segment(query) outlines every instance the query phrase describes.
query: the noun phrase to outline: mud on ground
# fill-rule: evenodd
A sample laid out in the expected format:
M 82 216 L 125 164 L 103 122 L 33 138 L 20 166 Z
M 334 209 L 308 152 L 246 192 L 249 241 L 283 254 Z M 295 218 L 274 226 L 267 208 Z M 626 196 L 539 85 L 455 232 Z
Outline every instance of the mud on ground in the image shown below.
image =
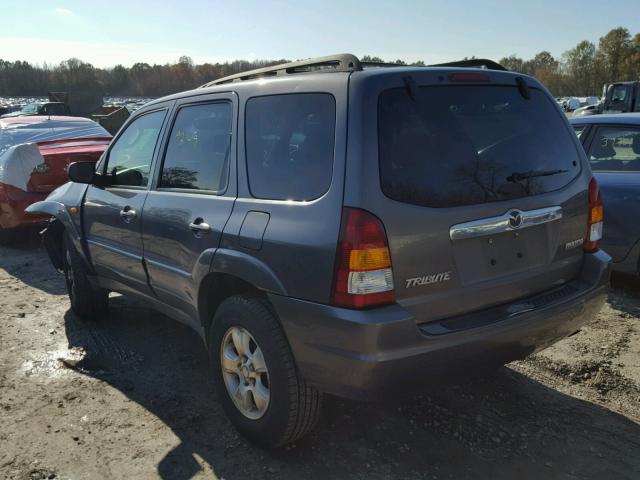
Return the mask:
M 527 361 L 513 363 L 490 376 L 469 380 L 457 385 L 433 387 L 428 394 L 382 404 L 363 404 L 332 398 L 326 400 L 323 418 L 315 432 L 295 445 L 275 451 L 258 450 L 239 437 L 224 416 L 210 382 L 205 353 L 194 332 L 124 297 L 113 297 L 109 317 L 85 324 L 70 312 L 62 277 L 54 271 L 36 240 L 15 248 L 0 247 L 0 478 L 17 479 L 161 478 L 166 479 L 210 478 L 401 479 L 485 478 L 504 479 L 578 478 L 601 479 L 640 479 L 640 282 L 617 278 L 607 304 L 591 326 Z

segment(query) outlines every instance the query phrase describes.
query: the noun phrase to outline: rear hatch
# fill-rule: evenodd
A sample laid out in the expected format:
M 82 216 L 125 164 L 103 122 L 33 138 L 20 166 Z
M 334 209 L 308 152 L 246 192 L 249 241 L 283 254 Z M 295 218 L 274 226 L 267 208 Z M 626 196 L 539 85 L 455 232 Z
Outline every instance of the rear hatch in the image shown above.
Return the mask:
M 362 130 L 351 123 L 365 145 L 363 151 L 353 148 L 349 155 L 379 159 L 375 168 L 369 160 L 362 161 L 360 169 L 351 167 L 348 178 L 365 178 L 365 188 L 350 192 L 348 179 L 345 202 L 369 210 L 382 220 L 388 237 L 397 301 L 411 311 L 420 323 L 447 318 L 506 303 L 558 287 L 577 277 L 581 265 L 587 218 L 587 187 L 590 176 L 574 134 L 552 99 L 533 79 L 520 79 L 509 73 L 480 70 L 470 71 L 454 71 L 386 75 L 371 87 L 353 82 L 361 94 L 353 97 L 365 104 Z M 371 88 L 375 89 L 375 105 L 370 104 Z
M 36 166 L 31 174 L 28 184 L 28 191 L 43 193 L 48 193 L 68 181 L 67 171 L 69 164 L 80 161 L 88 161 L 96 163 L 109 144 L 110 139 L 80 139 L 76 140 L 67 140 L 51 142 L 44 142 L 38 145 L 44 162 Z

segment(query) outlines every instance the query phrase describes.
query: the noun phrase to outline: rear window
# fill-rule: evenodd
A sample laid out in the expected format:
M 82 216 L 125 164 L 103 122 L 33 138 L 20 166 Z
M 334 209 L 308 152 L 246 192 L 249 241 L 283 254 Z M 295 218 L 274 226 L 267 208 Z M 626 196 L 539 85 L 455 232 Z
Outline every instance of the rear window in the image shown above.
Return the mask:
M 530 99 L 525 99 L 515 86 L 467 86 L 420 87 L 413 100 L 405 88 L 385 90 L 379 97 L 379 159 L 382 191 L 389 197 L 402 202 L 431 207 L 460 206 L 512 199 L 540 194 L 562 188 L 578 175 L 580 170 L 578 153 L 570 132 L 552 102 L 541 90 L 530 89 Z
M 332 95 L 320 93 L 259 96 L 247 101 L 245 127 L 247 168 L 251 193 L 255 198 L 285 200 L 311 200 L 319 197 L 328 191 L 331 181 L 334 151 L 335 117 L 335 102 Z
M 44 106 L 44 109 L 43 114 L 47 115 L 58 116 L 63 116 L 67 114 L 67 112 L 65 108 L 65 105 L 61 104 L 57 104 L 53 103 L 55 104 L 49 104 Z

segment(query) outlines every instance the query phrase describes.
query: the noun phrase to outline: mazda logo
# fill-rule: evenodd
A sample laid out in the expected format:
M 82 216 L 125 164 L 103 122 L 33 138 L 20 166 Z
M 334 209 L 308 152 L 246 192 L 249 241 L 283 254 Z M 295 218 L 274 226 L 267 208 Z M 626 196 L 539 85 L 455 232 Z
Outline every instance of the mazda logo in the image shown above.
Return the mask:
M 509 223 L 510 227 L 515 229 L 520 227 L 522 225 L 522 221 L 523 221 L 521 212 L 518 210 L 514 210 L 509 213 Z

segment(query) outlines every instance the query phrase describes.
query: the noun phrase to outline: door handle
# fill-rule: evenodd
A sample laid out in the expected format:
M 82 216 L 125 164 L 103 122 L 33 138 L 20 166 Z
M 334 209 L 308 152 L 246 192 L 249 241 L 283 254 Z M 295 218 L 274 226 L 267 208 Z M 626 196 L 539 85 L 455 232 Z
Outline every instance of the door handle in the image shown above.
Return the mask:
M 132 209 L 128 206 L 125 206 L 119 213 L 120 215 L 124 220 L 128 222 L 132 220 L 136 215 L 136 211 Z
M 201 218 L 198 218 L 193 222 L 189 224 L 189 228 L 195 232 L 198 232 L 207 233 L 211 231 L 211 226 L 207 223 Z

